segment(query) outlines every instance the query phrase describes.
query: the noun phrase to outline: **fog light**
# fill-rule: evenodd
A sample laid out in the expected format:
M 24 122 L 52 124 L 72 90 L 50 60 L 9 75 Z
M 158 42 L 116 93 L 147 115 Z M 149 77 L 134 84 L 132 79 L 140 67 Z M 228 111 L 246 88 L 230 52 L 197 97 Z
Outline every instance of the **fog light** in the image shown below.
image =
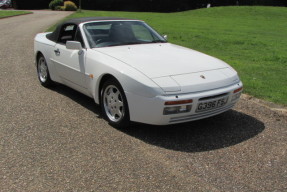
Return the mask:
M 232 102 L 240 98 L 241 92 L 236 94 L 235 93 L 232 97 L 232 101 L 231 99 Z
M 191 105 L 185 105 L 183 106 L 179 106 L 169 107 L 165 107 L 163 113 L 165 115 L 175 114 L 182 113 L 190 112 L 191 110 Z

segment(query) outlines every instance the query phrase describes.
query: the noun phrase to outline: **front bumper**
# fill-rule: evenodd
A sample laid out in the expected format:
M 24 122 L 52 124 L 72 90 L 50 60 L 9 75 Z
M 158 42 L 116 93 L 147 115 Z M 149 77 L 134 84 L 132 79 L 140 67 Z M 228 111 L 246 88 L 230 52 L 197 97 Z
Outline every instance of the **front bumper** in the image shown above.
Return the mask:
M 233 91 L 243 86 L 241 81 L 233 85 L 226 87 L 217 89 L 194 93 L 181 94 L 169 95 L 163 95 L 152 98 L 148 98 L 140 96 L 127 92 L 125 93 L 127 98 L 129 107 L 130 115 L 130 120 L 132 121 L 149 124 L 158 125 L 166 125 L 186 122 L 205 118 L 213 116 L 224 112 L 232 108 L 236 103 L 239 100 L 242 90 L 234 94 Z M 194 101 L 190 104 L 192 109 L 188 112 L 175 114 L 165 115 L 163 113 L 165 106 L 166 108 L 165 102 L 169 101 L 182 100 L 192 99 Z M 221 107 L 216 108 L 199 112 L 197 112 L 198 103 L 202 102 L 203 98 L 205 103 L 221 97 L 227 97 L 227 103 Z

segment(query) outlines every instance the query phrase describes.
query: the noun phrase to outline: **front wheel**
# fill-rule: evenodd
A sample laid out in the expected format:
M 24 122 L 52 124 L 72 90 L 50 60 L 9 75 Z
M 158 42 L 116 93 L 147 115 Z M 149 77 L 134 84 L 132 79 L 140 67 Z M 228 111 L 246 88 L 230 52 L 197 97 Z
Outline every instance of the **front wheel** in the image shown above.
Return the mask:
M 112 126 L 120 128 L 124 128 L 129 126 L 129 112 L 127 100 L 125 96 L 124 92 L 120 84 L 114 79 L 110 79 L 105 82 L 101 91 L 101 106 L 102 112 L 104 116 Z

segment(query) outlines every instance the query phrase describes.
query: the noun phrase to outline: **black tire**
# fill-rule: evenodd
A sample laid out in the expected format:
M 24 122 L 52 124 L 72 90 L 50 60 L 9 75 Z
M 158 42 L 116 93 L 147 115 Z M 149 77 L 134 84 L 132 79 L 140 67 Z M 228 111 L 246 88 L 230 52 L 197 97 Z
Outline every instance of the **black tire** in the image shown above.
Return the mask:
M 102 111 L 104 118 L 108 121 L 111 126 L 118 128 L 127 128 L 129 125 L 130 121 L 129 110 L 127 100 L 123 90 L 119 82 L 116 80 L 112 78 L 113 79 L 108 79 L 103 85 L 101 91 L 101 99 L 100 103 Z
M 37 75 L 40 82 L 42 86 L 47 87 L 51 87 L 53 85 L 53 81 L 51 80 L 47 64 L 45 59 L 43 55 L 41 54 L 37 59 Z

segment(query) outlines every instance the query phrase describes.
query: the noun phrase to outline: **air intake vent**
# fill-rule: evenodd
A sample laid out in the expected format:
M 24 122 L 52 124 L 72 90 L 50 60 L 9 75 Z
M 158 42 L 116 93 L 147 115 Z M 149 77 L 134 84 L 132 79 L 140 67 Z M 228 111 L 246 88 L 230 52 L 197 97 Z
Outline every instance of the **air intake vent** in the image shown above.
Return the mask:
M 202 98 L 199 99 L 199 101 L 201 101 L 213 99 L 225 96 L 229 93 L 224 93 L 222 94 L 216 95 Z

